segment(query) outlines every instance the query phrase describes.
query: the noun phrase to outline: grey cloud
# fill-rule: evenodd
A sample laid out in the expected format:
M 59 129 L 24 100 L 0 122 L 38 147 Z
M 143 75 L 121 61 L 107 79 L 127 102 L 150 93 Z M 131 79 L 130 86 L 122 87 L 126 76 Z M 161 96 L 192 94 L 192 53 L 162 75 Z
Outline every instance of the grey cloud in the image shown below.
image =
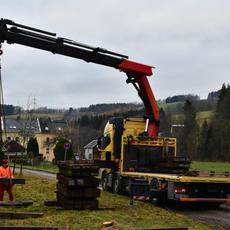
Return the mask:
M 230 58 L 230 47 L 229 43 L 230 33 L 230 15 L 228 11 L 230 2 L 226 0 L 190 0 L 186 1 L 180 0 L 165 0 L 161 1 L 153 0 L 129 0 L 125 1 L 119 0 L 103 0 L 99 1 L 79 0 L 75 1 L 53 0 L 46 1 L 42 0 L 33 1 L 21 0 L 10 1 L 6 0 L 1 0 L 1 17 L 11 19 L 17 22 L 57 33 L 58 36 L 66 37 L 95 46 L 100 46 L 111 50 L 129 55 L 130 59 L 152 65 L 156 67 L 155 75 L 149 79 L 157 99 L 183 93 L 195 93 L 205 98 L 210 91 L 220 88 L 223 82 L 229 82 L 230 69 L 228 62 Z M 88 64 L 78 60 L 51 54 L 46 52 L 17 45 L 3 45 L 4 53 L 2 57 L 2 71 L 6 103 L 25 104 L 29 95 L 34 94 L 37 98 L 38 104 L 42 106 L 57 107 L 73 107 L 86 106 L 90 104 L 109 102 L 121 102 L 140 101 L 133 87 L 125 83 L 125 75 L 116 70 L 92 64 Z

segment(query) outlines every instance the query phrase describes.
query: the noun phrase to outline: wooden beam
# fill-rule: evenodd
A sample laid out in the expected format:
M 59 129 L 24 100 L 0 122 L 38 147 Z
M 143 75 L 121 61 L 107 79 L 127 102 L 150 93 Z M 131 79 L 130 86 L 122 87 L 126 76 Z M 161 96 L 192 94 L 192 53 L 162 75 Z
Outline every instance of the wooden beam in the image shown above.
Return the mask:
M 23 212 L 7 211 L 0 211 L 0 218 L 3 219 L 23 219 L 31 217 L 35 218 L 43 216 L 43 213 L 41 212 Z
M 23 207 L 28 206 L 33 204 L 33 201 L 31 200 L 23 200 L 25 201 L 21 200 L 23 201 L 0 201 L 0 206 L 25 206 Z
M 51 206 L 49 207 L 56 206 L 60 206 L 59 202 L 56 200 L 47 200 L 49 201 L 45 201 L 44 204 L 46 206 Z
M 25 184 L 25 179 L 17 178 L 0 178 L 0 183 L 3 184 Z
M 59 230 L 59 228 L 57 227 L 41 227 L 27 226 L 29 227 L 21 226 L 7 226 L 1 227 L 0 225 L 0 230 Z M 67 230 L 68 228 L 60 228 L 61 230 L 65 230 L 65 229 Z

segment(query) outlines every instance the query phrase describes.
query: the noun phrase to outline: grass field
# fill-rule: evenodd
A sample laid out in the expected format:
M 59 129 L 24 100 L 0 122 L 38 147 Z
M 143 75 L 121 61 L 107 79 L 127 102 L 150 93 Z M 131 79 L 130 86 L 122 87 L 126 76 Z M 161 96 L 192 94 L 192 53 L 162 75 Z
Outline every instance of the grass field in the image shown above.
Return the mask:
M 185 103 L 183 102 L 175 102 L 173 103 L 158 103 L 158 106 L 163 109 L 165 110 L 170 109 L 168 110 L 173 109 L 174 109 L 180 105 L 183 105 Z
M 197 120 L 199 124 L 202 124 L 205 120 L 209 121 L 213 116 L 214 115 L 214 111 L 210 111 L 212 110 L 208 111 L 197 112 L 196 117 Z
M 136 200 L 134 205 L 130 207 L 128 197 L 111 194 L 103 191 L 100 200 L 100 204 L 101 210 L 95 211 L 86 210 L 82 211 L 72 210 L 57 210 L 56 207 L 47 207 L 42 203 L 46 200 L 51 200 L 55 199 L 55 180 L 48 180 L 43 178 L 25 175 L 22 177 L 26 179 L 26 185 L 14 185 L 14 192 L 16 200 L 33 200 L 34 202 L 33 206 L 21 208 L 5 207 L 0 207 L 0 211 L 7 211 L 11 210 L 16 211 L 30 211 L 43 212 L 45 216 L 38 218 L 31 218 L 19 220 L 1 220 L 1 226 L 36 226 L 59 227 L 67 227 L 72 230 L 79 229 L 115 229 L 119 230 L 124 229 L 135 229 L 169 227 L 187 227 L 191 230 L 201 230 L 212 229 L 212 227 L 197 221 L 188 218 L 182 215 L 156 207 L 149 203 L 137 202 Z M 114 225 L 109 228 L 103 228 L 101 224 L 105 221 L 113 221 Z
M 199 162 L 195 161 L 193 162 L 192 163 L 191 167 L 194 171 L 194 169 L 205 172 L 215 171 L 216 172 L 222 172 L 229 171 L 230 173 L 230 162 Z

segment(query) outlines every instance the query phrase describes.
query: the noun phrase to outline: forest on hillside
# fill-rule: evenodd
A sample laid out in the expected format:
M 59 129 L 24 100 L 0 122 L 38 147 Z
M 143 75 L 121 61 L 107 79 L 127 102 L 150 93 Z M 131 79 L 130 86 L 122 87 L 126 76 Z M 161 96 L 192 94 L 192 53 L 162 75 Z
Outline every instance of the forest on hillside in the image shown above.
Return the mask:
M 194 160 L 230 161 L 230 85 L 223 84 L 222 88 L 217 92 L 211 92 L 206 100 L 200 100 L 199 98 L 193 97 L 194 101 L 189 98 L 183 98 L 183 101 L 179 101 L 175 106 L 170 106 L 160 109 L 160 135 L 165 136 L 173 136 L 177 138 L 177 154 L 180 156 L 187 156 Z M 82 152 L 84 146 L 94 139 L 97 139 L 103 132 L 104 126 L 111 116 L 118 117 L 143 117 L 145 107 L 138 105 L 138 109 L 134 107 L 130 106 L 131 110 L 113 109 L 111 104 L 109 113 L 101 112 L 102 107 L 107 111 L 106 104 L 101 104 L 103 105 L 94 106 L 78 111 L 78 116 L 76 117 L 76 110 L 70 110 L 65 114 L 65 118 L 69 121 L 70 129 L 69 137 L 72 141 L 73 146 L 76 152 Z M 201 120 L 197 117 L 198 112 L 203 111 L 213 111 L 213 115 Z M 128 106 L 120 105 L 126 108 Z M 98 113 L 95 111 L 101 111 Z
M 199 111 L 200 104 L 195 101 L 186 100 L 182 107 L 182 115 L 180 118 L 180 123 L 182 126 L 171 127 L 172 135 L 177 137 L 177 154 L 183 156 L 188 156 L 193 160 L 230 161 L 230 85 L 223 84 L 222 88 L 218 93 L 217 101 L 212 103 L 212 105 L 208 105 L 207 103 L 211 103 L 212 99 L 205 102 L 206 105 L 214 108 L 214 112 L 212 116 L 200 121 L 197 118 L 197 111 Z M 164 127 L 161 127 L 161 131 L 166 133 L 168 132 L 168 128 L 173 122 L 173 115 L 169 113 L 163 113 L 161 123 Z
M 201 99 L 195 95 L 178 95 L 159 101 L 160 113 L 160 135 L 167 137 L 177 137 L 177 154 L 180 156 L 187 156 L 194 160 L 230 161 L 230 88 L 229 84 L 224 84 L 220 90 L 209 93 L 207 99 Z M 104 126 L 111 117 L 120 117 L 124 118 L 131 117 L 143 117 L 145 113 L 144 107 L 142 103 L 115 103 L 111 104 L 98 104 L 83 108 L 70 108 L 66 110 L 50 109 L 45 107 L 37 109 L 34 113 L 38 115 L 43 113 L 49 115 L 53 115 L 61 114 L 68 123 L 69 129 L 62 135 L 66 138 L 71 141 L 74 152 L 83 153 L 85 145 L 103 134 Z M 4 108 L 7 114 L 16 114 L 24 112 L 22 108 L 7 105 Z

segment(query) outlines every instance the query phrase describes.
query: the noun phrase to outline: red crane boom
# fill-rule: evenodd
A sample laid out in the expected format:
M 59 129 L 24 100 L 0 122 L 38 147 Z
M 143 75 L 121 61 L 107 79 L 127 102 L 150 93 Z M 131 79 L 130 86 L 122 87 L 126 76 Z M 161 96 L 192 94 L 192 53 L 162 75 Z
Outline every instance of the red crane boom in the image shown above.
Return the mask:
M 146 116 L 146 131 L 149 137 L 155 137 L 158 135 L 159 127 L 159 110 L 147 77 L 152 75 L 152 66 L 150 66 L 132 61 L 128 59 L 128 56 L 110 51 L 99 47 L 94 47 L 79 43 L 72 40 L 60 37 L 56 37 L 56 34 L 17 23 L 7 19 L 0 19 L 0 44 L 6 42 L 10 44 L 14 43 L 39 49 L 49 51 L 53 53 L 84 60 L 85 61 L 116 68 L 126 73 L 128 78 L 126 83 L 132 83 L 138 92 L 138 94 L 141 98 L 145 106 Z M 3 53 L 0 49 L 0 55 Z

